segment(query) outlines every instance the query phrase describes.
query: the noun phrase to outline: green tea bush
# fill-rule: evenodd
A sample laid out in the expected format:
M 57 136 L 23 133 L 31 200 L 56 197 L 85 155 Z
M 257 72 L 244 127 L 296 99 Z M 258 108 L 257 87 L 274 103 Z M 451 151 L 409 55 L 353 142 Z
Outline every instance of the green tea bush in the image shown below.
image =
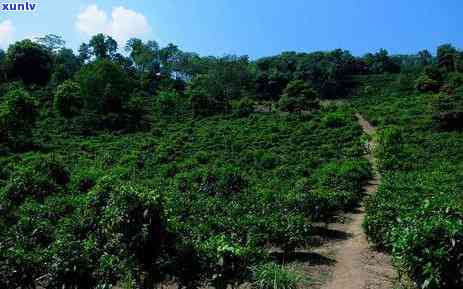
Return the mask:
M 7 199 L 15 204 L 20 204 L 30 197 L 37 200 L 42 200 L 52 194 L 60 192 L 65 188 L 63 187 L 69 180 L 69 176 L 66 170 L 60 164 L 46 163 L 45 164 L 31 165 L 22 168 L 11 175 L 5 185 L 1 190 L 3 195 L 7 197 Z M 37 173 L 38 169 L 40 173 Z
M 415 89 L 416 77 L 417 79 L 416 74 L 412 73 L 401 73 L 398 78 L 396 84 L 399 90 L 405 92 L 413 91 Z
M 361 192 L 363 184 L 369 179 L 371 178 L 370 166 L 367 160 L 354 160 L 356 161 L 333 162 L 323 165 L 313 176 L 317 187 L 324 189 L 330 190 L 351 192 L 354 194 Z
M 451 89 L 439 70 L 426 70 L 427 76 L 443 84 L 443 89 L 439 94 L 411 93 L 406 97 L 394 87 L 388 87 L 383 95 L 378 95 L 376 99 L 360 98 L 354 101 L 358 109 L 379 125 L 377 156 L 383 176 L 378 192 L 367 200 L 364 227 L 369 239 L 392 254 L 395 265 L 403 277 L 413 280 L 417 288 L 439 289 L 462 288 L 462 257 L 463 208 L 461 198 L 461 169 L 463 160 L 461 148 L 462 136 L 458 129 L 458 115 L 460 103 L 457 89 Z
M 463 73 L 459 73 L 455 72 L 449 74 L 447 83 L 446 83 L 442 89 L 445 92 L 449 94 L 451 94 L 455 92 L 458 88 L 463 87 Z
M 403 132 L 399 128 L 395 127 L 387 127 L 379 132 L 377 137 L 378 143 L 375 149 L 375 153 L 378 159 L 378 166 L 379 170 L 384 171 L 398 169 L 402 169 L 405 167 L 400 165 L 404 162 L 398 160 L 408 159 L 403 146 L 404 140 Z
M 174 122 L 159 119 L 157 133 L 105 134 L 85 136 L 70 134 L 50 139 L 48 149 L 54 153 L 34 152 L 0 160 L 0 235 L 0 254 L 1 280 L 14 280 L 5 287 L 31 287 L 35 279 L 44 276 L 36 285 L 46 288 L 104 288 L 126 284 L 135 288 L 151 288 L 167 279 L 187 288 L 236 286 L 251 279 L 252 267 L 269 259 L 268 245 L 284 252 L 285 257 L 299 249 L 306 249 L 308 241 L 318 232 L 312 223 L 330 219 L 338 211 L 351 209 L 358 198 L 357 186 L 367 170 L 362 161 L 362 148 L 358 138 L 362 133 L 350 110 L 344 107 L 346 115 L 342 129 L 321 125 L 325 110 L 308 117 L 278 114 L 253 114 L 248 117 L 219 116 L 190 119 L 180 118 Z
M 463 216 L 460 207 L 456 211 L 444 203 L 451 204 L 453 200 L 440 200 L 436 199 L 424 203 L 419 209 L 417 214 L 405 215 L 398 225 L 393 228 L 391 238 L 394 242 L 393 247 L 396 262 L 417 281 L 424 288 L 460 288 L 463 284 L 463 267 L 462 263 L 463 259 L 462 255 L 463 251 Z
M 180 101 L 181 101 L 178 93 L 174 91 L 162 91 L 158 94 L 157 99 L 157 103 L 159 107 L 161 114 L 166 115 L 170 115 L 174 113 L 179 105 L 181 105 Z
M 255 108 L 255 104 L 253 100 L 247 97 L 246 97 L 244 98 L 243 98 L 238 101 L 232 102 L 232 108 L 234 112 L 234 114 L 238 116 L 239 117 L 247 117 L 253 113 Z
M 432 100 L 433 116 L 439 127 L 445 130 L 459 130 L 463 128 L 462 124 L 463 116 L 463 87 L 455 89 L 457 90 L 451 94 L 448 94 L 444 92 L 434 95 Z
M 370 239 L 378 245 L 391 251 L 397 264 L 401 270 L 408 274 L 424 288 L 458 288 L 461 284 L 461 263 L 460 256 L 463 249 L 462 243 L 463 229 L 462 207 L 453 197 L 437 195 L 428 200 L 427 196 L 429 189 L 426 185 L 414 183 L 415 179 L 422 179 L 422 175 L 414 173 L 400 173 L 386 177 L 378 193 L 367 202 L 367 214 L 364 225 L 366 231 Z
M 365 218 L 364 225 L 365 230 L 371 240 L 380 247 L 385 247 L 391 250 L 390 236 L 392 229 L 397 223 L 403 211 L 410 211 L 421 202 L 424 189 L 411 181 L 412 177 L 419 177 L 413 174 L 408 176 L 400 174 L 396 174 L 383 179 L 379 190 L 375 196 L 368 199 L 366 203 L 366 209 L 368 213 Z
M 321 124 L 325 127 L 333 128 L 337 128 L 342 127 L 348 124 L 351 120 L 349 118 L 352 116 L 346 116 L 346 114 L 341 112 L 331 112 L 324 115 L 321 121 Z

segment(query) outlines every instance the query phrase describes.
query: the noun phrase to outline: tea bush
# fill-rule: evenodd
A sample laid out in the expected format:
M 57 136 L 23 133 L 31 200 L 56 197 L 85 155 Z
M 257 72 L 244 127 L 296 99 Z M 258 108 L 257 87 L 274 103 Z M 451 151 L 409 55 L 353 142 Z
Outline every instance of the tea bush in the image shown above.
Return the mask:
M 463 205 L 461 195 L 461 170 L 463 163 L 463 153 L 461 146 L 463 139 L 461 132 L 449 129 L 445 118 L 441 117 L 436 125 L 436 112 L 452 113 L 458 110 L 457 94 L 443 91 L 439 94 L 427 94 L 410 92 L 406 95 L 399 93 L 396 87 L 390 85 L 383 95 L 378 95 L 375 99 L 362 97 L 355 99 L 354 103 L 361 112 L 379 126 L 377 155 L 383 178 L 378 193 L 367 201 L 364 227 L 370 239 L 379 246 L 391 252 L 396 266 L 401 273 L 412 279 L 419 288 L 437 289 L 458 288 L 463 286 L 463 274 L 461 257 L 463 252 L 462 240 L 463 228 Z M 435 77 L 440 77 L 446 87 L 449 81 L 437 72 Z
M 4 168 L 0 173 L 1 201 L 0 219 L 2 238 L 0 249 L 1 280 L 7 288 L 25 286 L 95 288 L 125 283 L 147 289 L 166 280 L 191 288 L 207 285 L 219 288 L 239 284 L 252 279 L 251 267 L 269 260 L 268 246 L 280 249 L 286 256 L 307 245 L 307 241 L 318 232 L 312 222 L 329 222 L 336 213 L 352 209 L 360 198 L 362 183 L 370 176 L 368 163 L 362 159 L 363 149 L 360 140 L 362 132 L 349 108 L 342 107 L 335 113 L 342 117 L 342 125 L 323 125 L 322 121 L 330 111 L 319 111 L 309 115 L 252 114 L 248 116 L 233 114 L 197 119 L 179 118 L 174 122 L 160 117 L 155 133 L 139 133 L 118 135 L 102 134 L 86 137 L 70 134 L 50 139 L 47 143 L 50 154 L 32 152 L 1 160 Z M 46 276 L 37 283 L 36 278 Z

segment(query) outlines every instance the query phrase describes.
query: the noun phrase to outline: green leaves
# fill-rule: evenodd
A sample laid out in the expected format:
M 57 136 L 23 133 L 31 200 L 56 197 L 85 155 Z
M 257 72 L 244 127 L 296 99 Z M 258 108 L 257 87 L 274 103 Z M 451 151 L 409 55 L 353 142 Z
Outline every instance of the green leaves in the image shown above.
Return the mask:
M 55 110 L 57 110 L 61 116 L 68 118 L 78 115 L 83 107 L 83 100 L 81 96 L 81 90 L 79 84 L 69 80 L 64 82 L 64 83 L 57 87 L 54 98 L 54 102 L 53 102 Z
M 435 289 L 450 289 L 462 287 L 463 225 L 463 204 L 461 196 L 462 161 L 461 144 L 463 137 L 454 129 L 459 127 L 459 115 L 454 113 L 461 107 L 457 90 L 451 86 L 458 85 L 459 80 L 455 77 L 453 85 L 446 85 L 442 71 L 434 67 L 428 67 L 421 78 L 432 81 L 432 90 L 437 90 L 443 83 L 442 92 L 436 95 L 426 94 L 418 94 L 404 95 L 404 89 L 390 85 L 383 85 L 383 93 L 356 100 L 359 109 L 367 113 L 369 118 L 382 126 L 379 132 L 377 149 L 376 153 L 383 176 L 379 191 L 367 201 L 364 228 L 370 239 L 379 246 L 391 252 L 398 270 L 410 277 L 420 288 Z M 453 128 L 452 132 L 437 131 L 433 119 L 437 118 L 440 128 Z
M 358 190 L 369 169 L 361 159 L 360 129 L 347 109 L 342 128 L 320 125 L 325 111 L 308 118 L 267 114 L 254 114 L 249 117 L 203 118 L 192 121 L 180 120 L 163 124 L 156 135 L 145 133 L 126 135 L 103 135 L 87 138 L 76 137 L 57 139 L 53 154 L 45 157 L 40 153 L 30 153 L 2 162 L 0 198 L 0 231 L 4 237 L 0 243 L 0 251 L 2 273 L 0 280 L 17 280 L 13 287 L 28 286 L 36 278 L 45 276 L 42 282 L 49 287 L 73 286 L 86 289 L 103 288 L 122 283 L 135 287 L 149 288 L 169 277 L 182 286 L 196 288 L 207 283 L 217 288 L 240 284 L 251 278 L 253 266 L 269 259 L 268 246 L 281 249 L 287 256 L 299 248 L 305 248 L 309 239 L 319 232 L 312 225 L 313 221 L 327 220 L 339 210 L 348 210 L 358 199 Z M 20 273 L 11 275 L 4 273 L 13 270 Z M 27 268 L 27 275 L 18 268 Z

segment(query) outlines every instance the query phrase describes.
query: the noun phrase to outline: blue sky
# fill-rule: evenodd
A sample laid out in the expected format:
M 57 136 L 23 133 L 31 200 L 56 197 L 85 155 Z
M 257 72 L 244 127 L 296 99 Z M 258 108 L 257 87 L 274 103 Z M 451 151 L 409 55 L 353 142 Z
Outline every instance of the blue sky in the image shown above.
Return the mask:
M 463 49 L 463 1 L 459 0 L 304 0 L 129 0 L 112 1 L 108 0 L 91 1 L 83 0 L 28 0 L 38 4 L 37 11 L 29 13 L 0 12 L 0 47 L 5 47 L 9 42 L 28 37 L 33 37 L 51 33 L 61 35 L 68 41 L 68 46 L 75 48 L 93 33 L 102 32 L 110 34 L 121 42 L 131 36 L 157 40 L 162 44 L 172 42 L 179 45 L 182 50 L 198 52 L 203 55 L 245 54 L 254 58 L 276 54 L 282 51 L 304 51 L 327 50 L 338 48 L 348 49 L 356 55 L 385 48 L 392 53 L 414 53 L 425 48 L 434 52 L 437 46 L 443 43 L 451 43 Z M 1 4 L 9 0 L 0 0 Z

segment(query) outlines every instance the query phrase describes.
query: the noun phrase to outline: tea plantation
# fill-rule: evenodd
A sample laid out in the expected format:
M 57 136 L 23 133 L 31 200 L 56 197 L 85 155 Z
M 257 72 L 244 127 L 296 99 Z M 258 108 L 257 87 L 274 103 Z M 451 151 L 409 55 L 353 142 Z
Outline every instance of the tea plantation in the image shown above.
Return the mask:
M 269 248 L 280 248 L 288 253 L 306 245 L 310 237 L 317 234 L 314 222 L 328 222 L 334 214 L 354 208 L 362 196 L 361 185 L 370 175 L 369 164 L 361 158 L 363 150 L 360 140 L 362 133 L 350 108 L 326 108 L 312 115 L 253 114 L 243 118 L 227 116 L 197 120 L 184 120 L 165 124 L 149 133 L 130 134 L 121 136 L 103 135 L 92 137 L 53 137 L 44 151 L 18 154 L 2 158 L 1 183 L 1 267 L 3 287 L 32 286 L 37 278 L 45 275 L 49 286 L 74 286 L 84 288 L 122 283 L 159 282 L 172 277 L 182 285 L 192 287 L 207 281 L 221 288 L 248 279 L 252 266 L 269 260 Z

